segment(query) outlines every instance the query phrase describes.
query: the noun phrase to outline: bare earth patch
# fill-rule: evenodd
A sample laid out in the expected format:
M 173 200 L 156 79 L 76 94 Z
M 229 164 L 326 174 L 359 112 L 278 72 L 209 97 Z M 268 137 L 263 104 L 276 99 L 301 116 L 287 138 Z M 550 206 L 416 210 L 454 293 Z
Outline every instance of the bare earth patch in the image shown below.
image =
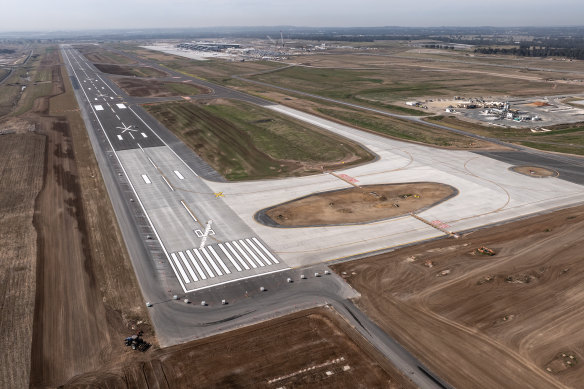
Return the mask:
M 146 80 L 139 78 L 121 78 L 114 80 L 128 95 L 138 97 L 163 97 L 204 94 L 212 92 L 207 88 L 202 87 L 189 83 L 167 82 L 152 80 Z
M 397 250 L 393 252 L 333 266 L 361 295 L 357 303 L 372 319 L 449 384 L 458 388 L 582 388 L 584 372 L 579 361 L 584 354 L 584 332 L 581 324 L 584 319 L 584 293 L 582 288 L 584 263 L 582 253 L 584 241 L 584 207 L 580 206 L 466 234 L 457 239 L 443 239 Z M 496 256 L 478 255 L 476 249 L 482 246 L 494 249 Z
M 113 365 L 98 371 L 76 377 L 64 388 L 106 387 L 112 389 L 141 388 L 341 388 L 414 388 L 411 382 L 405 378 L 353 329 L 332 310 L 319 308 L 297 313 L 212 337 L 143 354 L 135 353 L 126 363 Z
M 373 222 L 403 215 L 433 206 L 457 194 L 457 190 L 449 185 L 427 182 L 413 183 L 371 185 L 314 194 L 297 199 L 260 211 L 256 215 L 256 220 L 268 225 L 286 227 L 301 227 Z
M 557 171 L 541 167 L 533 166 L 514 166 L 508 169 L 512 171 L 528 176 L 538 178 L 552 177 L 556 177 L 560 174 Z
M 166 73 L 151 67 L 129 66 L 124 66 L 109 64 L 101 64 L 97 63 L 94 64 L 96 68 L 105 73 L 125 76 L 146 77 L 164 77 L 169 75 Z

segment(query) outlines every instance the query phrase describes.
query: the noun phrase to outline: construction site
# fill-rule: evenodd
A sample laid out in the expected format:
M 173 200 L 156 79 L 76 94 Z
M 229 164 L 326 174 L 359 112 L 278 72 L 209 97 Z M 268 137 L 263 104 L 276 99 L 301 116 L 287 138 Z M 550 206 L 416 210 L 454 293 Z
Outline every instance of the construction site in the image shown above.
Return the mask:
M 0 83 L 0 205 L 2 312 L 0 346 L 11 351 L 0 358 L 0 387 L 124 388 L 256 387 L 269 388 L 449 388 L 484 387 L 577 388 L 582 380 L 583 347 L 580 246 L 584 224 L 584 163 L 580 157 L 582 131 L 576 84 L 528 80 L 517 70 L 485 65 L 454 51 L 452 61 L 468 61 L 467 69 L 405 42 L 338 42 L 296 41 L 280 37 L 148 41 L 35 44 L 7 54 L 13 68 Z M 461 67 L 461 78 L 443 81 L 448 67 Z M 476 75 L 463 72 L 485 72 L 485 78 L 470 86 Z

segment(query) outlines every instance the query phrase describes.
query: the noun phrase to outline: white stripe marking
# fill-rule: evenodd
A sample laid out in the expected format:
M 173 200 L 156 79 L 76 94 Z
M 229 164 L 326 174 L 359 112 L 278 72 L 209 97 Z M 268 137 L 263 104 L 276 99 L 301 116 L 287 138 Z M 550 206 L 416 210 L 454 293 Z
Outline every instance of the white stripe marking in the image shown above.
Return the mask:
M 121 135 L 117 135 L 117 136 L 120 141 L 124 139 L 123 138 Z
M 219 276 L 223 275 L 223 274 L 217 265 L 205 249 L 203 246 L 200 250 L 205 256 L 207 258 L 209 262 L 212 266 L 215 271 Z
M 242 271 L 241 267 L 239 265 L 233 258 L 229 253 L 220 242 L 218 245 L 218 246 L 223 252 L 227 257 L 232 264 L 237 270 L 238 271 Z
M 254 237 L 253 240 L 259 247 L 263 249 L 266 254 L 271 258 L 274 263 L 279 264 L 279 262 L 264 246 L 258 239 Z
M 250 268 L 247 264 L 231 246 L 227 241 L 225 244 L 234 255 L 241 264 L 246 270 L 249 270 Z
M 270 265 L 272 264 L 268 258 L 256 247 L 250 239 L 246 239 L 246 241 L 253 250 L 261 256 L 263 260 L 268 264 L 266 265 Z
M 183 278 L 186 283 L 189 283 L 189 280 L 182 266 L 178 260 L 174 252 L 173 254 L 172 252 L 171 256 L 177 266 L 178 269 Z
M 171 190 L 172 191 L 174 191 L 174 189 L 170 184 L 166 178 L 165 176 L 161 176 Z
M 242 250 L 239 246 L 236 241 L 232 241 L 232 243 L 237 250 L 243 255 L 248 262 L 254 269 L 258 267 L 249 257 L 246 252 Z
M 227 267 L 225 264 L 217 254 L 213 248 L 212 246 L 208 246 L 209 251 L 212 253 L 215 258 L 219 263 L 221 267 L 224 271 L 226 274 L 230 274 L 231 272 Z
M 147 138 L 147 135 L 143 132 L 140 134 L 144 137 L 142 138 Z
M 104 109 L 102 105 L 94 105 L 96 111 L 103 111 Z
M 146 184 L 150 184 L 151 182 L 147 175 L 143 174 L 142 177 Z
M 187 268 L 188 271 L 194 281 L 192 282 L 198 281 L 198 279 L 191 266 L 190 265 L 190 264 L 183 253 L 184 252 L 178 252 L 179 255 Z
M 207 277 L 196 260 L 190 251 L 191 250 L 186 250 L 186 254 L 187 254 L 191 261 L 194 265 L 202 280 L 206 280 L 207 278 Z
M 251 249 L 249 249 L 243 240 L 239 240 L 239 242 L 243 248 L 244 247 L 247 250 L 261 267 L 264 267 L 265 265 L 255 254 Z
M 189 214 L 193 219 L 196 223 L 197 220 L 193 213 L 191 211 L 187 206 L 185 202 L 182 199 L 181 202 L 182 204 Z
M 116 104 L 119 109 L 126 109 L 126 106 L 123 104 L 120 103 Z
M 184 178 L 184 176 L 179 172 L 175 170 L 174 172 L 177 177 L 181 180 L 185 179 Z
M 210 268 L 201 255 L 197 249 L 193 249 L 193 251 L 196 255 L 197 257 L 203 265 L 205 269 L 211 278 L 215 277 Z

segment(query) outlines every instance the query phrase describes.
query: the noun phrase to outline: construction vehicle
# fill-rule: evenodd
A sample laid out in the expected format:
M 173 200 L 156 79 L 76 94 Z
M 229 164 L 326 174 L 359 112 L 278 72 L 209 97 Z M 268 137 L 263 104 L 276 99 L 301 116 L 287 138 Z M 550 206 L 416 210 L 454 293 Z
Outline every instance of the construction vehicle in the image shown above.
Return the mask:
M 134 350 L 138 350 L 139 351 L 144 352 L 150 348 L 151 344 L 144 341 L 142 337 L 143 333 L 144 332 L 140 331 L 136 334 L 128 337 L 124 340 L 126 346 L 130 347 Z
M 477 249 L 477 253 L 490 256 L 494 256 L 495 254 L 494 250 L 491 249 L 485 246 L 482 246 Z

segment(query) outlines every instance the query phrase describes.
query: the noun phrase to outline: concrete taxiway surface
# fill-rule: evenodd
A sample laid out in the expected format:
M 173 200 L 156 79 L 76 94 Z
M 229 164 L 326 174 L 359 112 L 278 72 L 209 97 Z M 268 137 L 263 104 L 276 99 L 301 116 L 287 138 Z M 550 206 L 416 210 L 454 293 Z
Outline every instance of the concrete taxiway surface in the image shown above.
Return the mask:
M 443 236 L 444 232 L 432 225 L 447 231 L 460 232 L 557 208 L 582 203 L 584 199 L 584 186 L 558 178 L 537 179 L 510 171 L 511 164 L 472 152 L 445 150 L 397 141 L 351 128 L 287 107 L 274 105 L 269 108 L 330 131 L 362 144 L 380 157 L 376 162 L 337 172 L 352 177 L 357 185 L 432 181 L 454 186 L 460 192 L 457 196 L 418 214 L 419 219 L 409 215 L 369 224 L 327 227 L 287 228 L 267 227 L 255 221 L 254 216 L 258 210 L 313 193 L 352 187 L 349 183 L 330 174 L 259 182 L 231 183 L 209 183 L 210 187 L 225 194 L 225 202 L 290 265 L 295 267 L 364 254 L 368 252 L 388 250 L 394 247 Z

